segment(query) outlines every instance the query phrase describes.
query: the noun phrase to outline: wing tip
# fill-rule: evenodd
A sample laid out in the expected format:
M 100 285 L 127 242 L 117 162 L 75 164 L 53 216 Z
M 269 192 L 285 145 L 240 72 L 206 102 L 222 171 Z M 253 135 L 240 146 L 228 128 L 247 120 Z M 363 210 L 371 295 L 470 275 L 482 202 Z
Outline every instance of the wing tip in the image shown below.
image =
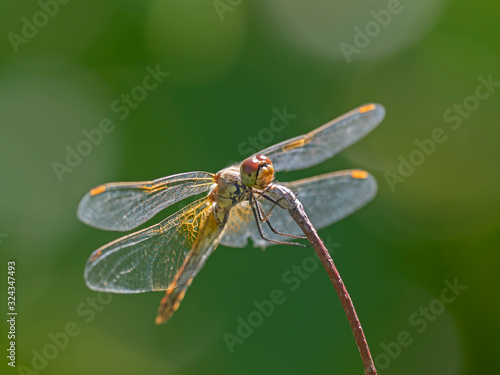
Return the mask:
M 89 193 L 90 196 L 94 196 L 102 193 L 107 190 L 105 185 L 100 185 L 90 190 Z
M 372 103 L 368 103 L 370 104 L 366 104 L 358 108 L 358 110 L 360 113 L 364 113 L 367 112 L 372 111 L 376 108 L 376 104 Z
M 355 179 L 364 179 L 368 178 L 369 174 L 367 171 L 356 169 L 355 169 L 351 171 L 351 177 Z
M 376 103 L 368 103 L 358 107 L 357 111 L 362 114 L 366 113 L 373 112 L 378 115 L 377 117 L 381 118 L 382 120 L 385 115 L 385 109 L 383 105 Z
M 77 218 L 81 221 L 86 224 L 89 224 L 86 215 L 87 217 L 86 212 L 88 208 L 88 202 L 90 195 L 88 192 L 80 201 L 78 205 L 77 212 Z
M 344 172 L 348 172 L 349 176 L 354 179 L 359 180 L 364 180 L 371 188 L 370 199 L 368 199 L 367 203 L 373 199 L 376 195 L 378 191 L 378 184 L 376 178 L 370 173 L 364 170 L 356 169 L 351 169 Z M 345 171 L 340 171 L 343 172 Z

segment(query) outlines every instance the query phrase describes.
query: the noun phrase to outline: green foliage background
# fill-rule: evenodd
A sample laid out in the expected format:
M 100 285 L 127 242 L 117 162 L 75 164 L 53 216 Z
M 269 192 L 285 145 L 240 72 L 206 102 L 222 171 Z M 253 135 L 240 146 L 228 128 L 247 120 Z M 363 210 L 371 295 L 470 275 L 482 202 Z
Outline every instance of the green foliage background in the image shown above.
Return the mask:
M 251 136 L 264 147 L 308 131 L 366 102 L 379 102 L 387 108 L 386 120 L 371 134 L 330 161 L 301 172 L 277 175 L 284 181 L 347 168 L 363 168 L 376 175 L 380 190 L 375 200 L 359 212 L 319 233 L 331 243 L 332 255 L 352 296 L 381 374 L 489 374 L 497 372 L 499 288 L 499 120 L 500 90 L 495 88 L 458 122 L 443 118 L 455 104 L 470 103 L 482 76 L 500 82 L 500 3 L 438 0 L 402 1 L 386 26 L 373 26 L 373 19 L 392 1 L 205 1 L 121 1 L 73 0 L 57 8 L 35 35 L 13 49 L 11 33 L 22 35 L 23 16 L 30 20 L 42 9 L 37 2 L 2 2 L 0 17 L 0 220 L 3 311 L 7 312 L 6 261 L 16 260 L 17 323 L 16 330 L 17 365 L 33 368 L 32 360 L 72 321 L 79 331 L 39 374 L 362 374 L 362 365 L 344 313 L 324 270 L 317 268 L 294 291 L 281 277 L 314 253 L 309 249 L 275 246 L 263 252 L 250 246 L 244 249 L 219 248 L 196 279 L 179 310 L 166 326 L 154 326 L 156 309 L 162 294 L 114 295 L 110 304 L 89 308 L 89 299 L 98 296 L 83 284 L 83 267 L 91 251 L 121 235 L 86 227 L 75 216 L 78 201 L 91 188 L 104 182 L 152 179 L 191 170 L 216 171 L 244 157 Z M 231 353 L 222 334 L 236 334 L 239 316 L 245 319 L 256 309 L 252 301 L 268 299 L 273 289 L 283 290 L 286 300 Z M 112 119 L 115 129 L 59 181 L 53 169 L 53 162 L 65 163 L 67 147 L 75 148 L 85 137 L 81 131 L 96 129 L 103 117 Z M 122 120 L 111 108 L 112 103 L 141 83 L 149 65 L 171 74 Z M 415 141 L 428 139 L 437 127 L 448 137 L 392 190 L 386 179 L 387 172 L 397 173 L 400 162 L 418 149 Z M 347 61 L 340 46 L 343 41 L 353 46 L 357 28 L 363 30 L 372 26 L 373 38 Z M 468 288 L 442 311 L 438 302 L 446 282 L 456 280 Z M 269 133 L 274 108 L 297 115 L 282 131 Z M 3 318 L 1 373 L 24 373 L 6 366 L 7 325 Z M 408 332 L 411 343 L 398 352 L 392 344 L 402 332 Z M 177 204 L 153 220 L 161 219 L 182 206 Z M 429 304 L 437 313 L 422 317 Z M 383 347 L 393 348 L 393 358 L 388 357 Z

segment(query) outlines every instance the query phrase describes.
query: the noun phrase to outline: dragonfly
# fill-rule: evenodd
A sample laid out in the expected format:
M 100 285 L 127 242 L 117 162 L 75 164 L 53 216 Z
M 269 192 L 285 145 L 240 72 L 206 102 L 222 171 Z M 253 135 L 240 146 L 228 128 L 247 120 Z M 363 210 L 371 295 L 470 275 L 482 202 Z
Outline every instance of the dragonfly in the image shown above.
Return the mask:
M 178 308 L 194 278 L 203 267 L 209 257 L 219 245 L 238 248 L 246 247 L 250 239 L 256 247 L 264 248 L 274 244 L 286 244 L 296 246 L 307 246 L 299 241 L 305 236 L 278 200 L 267 193 L 277 184 L 274 173 L 304 169 L 325 161 L 365 136 L 379 124 L 385 115 L 383 106 L 374 103 L 361 106 L 304 135 L 292 138 L 258 152 L 239 163 L 223 169 L 215 174 L 200 171 L 176 174 L 151 181 L 107 183 L 91 189 L 82 199 L 78 207 L 77 216 L 83 222 L 98 229 L 116 231 L 129 231 L 141 225 L 166 208 L 188 197 L 204 194 L 199 198 L 157 224 L 122 237 L 99 248 L 92 253 L 85 266 L 84 276 L 87 287 L 96 291 L 118 293 L 137 293 L 153 291 L 166 291 L 159 306 L 156 324 L 165 323 Z M 325 227 L 347 216 L 368 203 L 376 195 L 377 185 L 375 178 L 365 170 L 353 169 L 329 173 L 296 181 L 278 183 L 297 195 L 316 230 Z

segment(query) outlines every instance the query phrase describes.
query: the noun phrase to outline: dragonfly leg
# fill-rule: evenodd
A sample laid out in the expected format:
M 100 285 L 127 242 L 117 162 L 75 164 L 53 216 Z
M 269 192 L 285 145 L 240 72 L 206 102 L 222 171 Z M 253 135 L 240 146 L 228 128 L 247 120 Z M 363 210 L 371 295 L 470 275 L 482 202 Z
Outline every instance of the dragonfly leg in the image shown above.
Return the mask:
M 307 239 L 307 236 L 298 236 L 278 231 L 271 222 L 268 218 L 269 215 L 276 205 L 279 205 L 279 201 L 265 195 L 262 195 L 269 189 L 265 189 L 262 193 L 261 192 L 257 198 L 253 197 L 257 207 L 257 211 L 259 215 L 259 220 L 264 223 L 264 220 L 273 233 L 284 236 L 293 238 L 302 239 Z M 263 210 L 261 206 L 258 201 L 261 196 L 267 199 L 273 203 L 273 205 L 269 211 L 264 217 Z
M 285 198 L 283 197 L 281 197 L 281 198 L 277 200 L 268 196 L 269 195 L 262 194 L 261 196 L 265 199 L 271 202 L 275 205 L 278 205 L 280 208 L 285 209 L 287 209 L 286 208 L 282 206 L 279 202 L 283 199 Z
M 262 193 L 257 196 L 258 197 L 253 196 L 253 192 L 250 202 L 251 205 L 253 201 L 257 205 L 259 216 L 259 220 L 262 222 L 266 221 L 274 208 L 275 208 L 276 204 L 277 203 L 274 203 L 267 213 L 268 214 L 263 215 L 263 211 L 262 207 L 259 203 L 258 200 L 262 195 Z
M 253 195 L 251 195 L 250 202 L 259 233 L 262 238 L 267 241 L 278 244 L 289 245 L 301 247 L 309 247 L 309 245 L 305 245 L 300 243 L 293 242 L 289 242 L 274 240 L 266 237 L 263 232 L 261 224 L 262 220 L 261 221 L 262 216 L 262 212 L 260 212 L 260 205 L 257 210 L 255 207 L 259 204 L 253 199 L 252 200 Z M 270 225 L 270 228 L 275 228 L 270 223 L 268 218 L 264 220 Z M 275 234 L 282 234 L 276 231 Z M 302 238 L 300 237 L 292 236 L 295 238 Z
M 287 209 L 278 202 L 285 198 L 283 197 L 282 197 L 277 200 L 265 194 L 270 190 L 271 186 L 270 184 L 269 186 L 264 189 L 265 190 L 260 191 L 258 195 L 256 196 L 254 196 L 255 202 L 256 201 L 262 197 L 271 202 L 274 204 L 270 211 L 274 208 L 275 205 L 278 205 L 280 208 L 285 209 Z M 253 189 L 252 191 L 252 197 L 253 195 Z
M 252 203 L 252 199 L 257 203 L 260 198 L 264 196 L 265 193 L 269 190 L 270 186 L 269 186 L 264 189 L 265 190 L 260 191 L 257 195 L 254 195 L 254 191 L 252 188 L 251 194 L 251 198 L 250 203 Z M 264 220 L 262 217 L 262 213 L 259 218 L 263 222 L 269 216 L 271 212 L 274 208 L 276 206 L 276 202 L 275 201 L 273 205 L 270 209 L 266 215 L 264 215 Z M 260 210 L 261 213 L 263 210 Z
M 257 206 L 257 211 L 259 215 L 259 220 L 262 222 L 266 222 L 266 223 L 269 227 L 273 233 L 284 236 L 299 239 L 307 239 L 307 237 L 306 236 L 302 236 L 294 235 L 278 231 L 271 222 L 268 218 L 269 215 L 272 210 L 275 206 L 274 204 L 273 206 L 265 216 L 263 216 L 263 210 L 261 206 L 258 201 L 255 201 L 255 205 Z

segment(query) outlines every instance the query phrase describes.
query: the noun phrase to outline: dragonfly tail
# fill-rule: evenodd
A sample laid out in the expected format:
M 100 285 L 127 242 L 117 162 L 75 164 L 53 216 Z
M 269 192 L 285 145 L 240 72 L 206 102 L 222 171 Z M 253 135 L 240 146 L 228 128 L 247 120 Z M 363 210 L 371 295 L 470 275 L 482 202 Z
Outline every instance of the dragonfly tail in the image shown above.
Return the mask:
M 160 305 L 158 309 L 158 313 L 155 321 L 157 325 L 158 324 L 166 323 L 172 315 L 178 308 L 185 295 L 185 294 L 193 279 L 189 279 L 186 283 L 173 289 L 167 290 L 165 295 L 162 299 Z

